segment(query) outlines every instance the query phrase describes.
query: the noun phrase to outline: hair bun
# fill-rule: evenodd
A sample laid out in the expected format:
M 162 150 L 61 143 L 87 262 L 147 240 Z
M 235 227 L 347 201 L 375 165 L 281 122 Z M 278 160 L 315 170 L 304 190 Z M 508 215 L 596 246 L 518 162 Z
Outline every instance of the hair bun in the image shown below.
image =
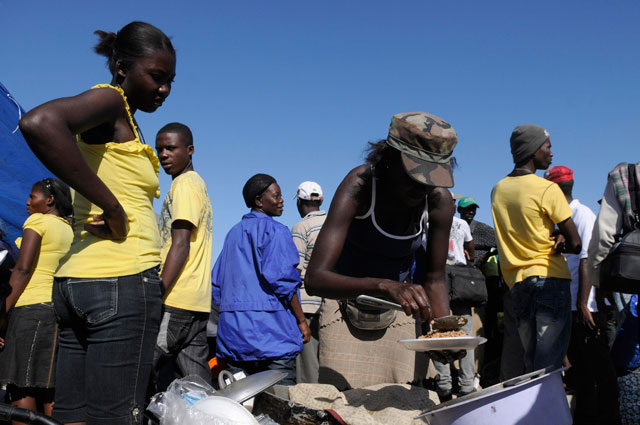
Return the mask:
M 126 69 L 133 65 L 137 60 L 144 57 L 148 57 L 158 51 L 162 50 L 171 53 L 175 58 L 175 51 L 170 40 L 161 30 L 154 26 L 144 22 L 135 21 L 126 25 L 119 30 L 117 34 L 98 30 L 93 32 L 101 39 L 94 48 L 95 52 L 99 54 L 107 57 L 107 65 L 113 77 L 118 73 L 118 68 Z
M 118 35 L 112 32 L 107 32 L 99 30 L 93 31 L 101 40 L 94 46 L 94 51 L 99 54 L 105 56 L 109 59 L 112 58 L 114 51 L 117 36 Z

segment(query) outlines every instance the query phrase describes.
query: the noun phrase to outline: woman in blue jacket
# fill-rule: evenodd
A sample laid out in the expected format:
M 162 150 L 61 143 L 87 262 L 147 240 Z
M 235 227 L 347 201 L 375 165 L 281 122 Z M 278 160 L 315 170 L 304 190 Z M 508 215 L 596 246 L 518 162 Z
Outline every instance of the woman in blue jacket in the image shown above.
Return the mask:
M 247 206 L 252 209 L 227 234 L 222 251 L 214 267 L 212 275 L 214 303 L 220 310 L 217 338 L 217 356 L 224 359 L 232 373 L 242 370 L 249 374 L 271 369 L 284 371 L 288 375 L 281 383 L 287 385 L 296 384 L 295 359 L 310 337 L 310 331 L 299 302 L 298 289 L 301 283 L 299 274 L 296 268 L 299 258 L 288 227 L 272 219 L 282 214 L 283 202 L 280 187 L 274 178 L 265 174 L 257 174 L 248 180 L 243 189 L 243 197 Z

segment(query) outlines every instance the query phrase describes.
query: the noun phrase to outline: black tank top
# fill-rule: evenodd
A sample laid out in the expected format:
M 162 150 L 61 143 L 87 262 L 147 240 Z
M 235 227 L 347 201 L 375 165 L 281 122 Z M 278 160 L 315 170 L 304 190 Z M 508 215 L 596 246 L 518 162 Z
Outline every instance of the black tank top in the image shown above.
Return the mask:
M 375 220 L 376 182 L 372 172 L 371 183 L 372 191 L 370 208 L 365 215 L 355 217 L 349 227 L 344 245 L 335 267 L 337 273 L 353 277 L 369 277 L 384 278 L 402 282 L 409 279 L 414 259 L 414 254 L 418 247 L 426 241 L 426 229 L 423 223 L 427 222 L 428 214 L 425 201 L 425 208 L 420 223 L 419 231 L 415 235 L 399 236 L 390 234 L 381 229 Z

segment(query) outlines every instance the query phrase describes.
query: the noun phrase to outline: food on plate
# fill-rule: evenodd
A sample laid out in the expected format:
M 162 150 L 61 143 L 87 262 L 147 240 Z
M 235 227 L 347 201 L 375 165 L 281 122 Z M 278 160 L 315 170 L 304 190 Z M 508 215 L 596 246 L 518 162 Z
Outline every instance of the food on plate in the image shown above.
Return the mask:
M 435 338 L 463 337 L 469 336 L 464 330 L 443 331 L 435 329 L 426 334 L 418 337 L 418 339 Z

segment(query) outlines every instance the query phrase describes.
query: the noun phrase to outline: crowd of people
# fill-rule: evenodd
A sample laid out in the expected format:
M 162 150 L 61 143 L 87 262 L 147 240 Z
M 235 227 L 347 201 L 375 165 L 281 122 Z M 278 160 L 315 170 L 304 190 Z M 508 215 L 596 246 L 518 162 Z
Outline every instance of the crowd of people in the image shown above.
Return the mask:
M 575 423 L 620 423 L 616 371 L 609 352 L 616 333 L 607 314 L 618 305 L 611 294 L 596 290 L 599 268 L 620 233 L 635 226 L 633 208 L 627 201 L 630 184 L 623 165 L 612 171 L 598 216 L 572 196 L 573 170 L 563 166 L 551 167 L 551 138 L 546 129 L 529 123 L 515 128 L 510 139 L 514 169 L 492 189 L 491 206 L 495 229 L 474 219 L 479 205 L 473 197 L 452 194 L 457 134 L 448 122 L 433 114 L 418 112 L 393 115 L 387 138 L 370 144 L 365 162 L 348 173 L 338 187 L 328 212 L 320 209 L 325 195 L 317 182 L 303 181 L 296 191 L 296 206 L 302 220 L 290 230 L 276 220 L 284 210 L 283 193 L 275 177 L 257 173 L 245 182 L 242 195 L 249 212 L 227 233 L 220 255 L 212 265 L 212 209 L 205 183 L 193 167 L 194 139 L 188 125 L 170 122 L 157 132 L 154 148 L 144 143 L 134 116 L 137 110 L 154 113 L 169 95 L 177 61 L 171 40 L 151 24 L 132 22 L 116 33 L 96 31 L 100 40 L 94 51 L 105 56 L 112 80 L 75 96 L 54 100 L 33 109 L 20 120 L 20 129 L 33 152 L 57 177 L 35 182 L 27 200 L 28 214 L 17 256 L 3 240 L 2 278 L 11 286 L 0 312 L 0 379 L 12 404 L 34 410 L 38 407 L 66 424 L 141 424 L 148 397 L 159 389 L 158 377 L 167 364 L 180 376 L 195 375 L 211 383 L 210 360 L 213 354 L 233 373 L 252 374 L 269 369 L 285 372 L 283 384 L 326 383 L 343 390 L 385 383 L 423 383 L 432 359 L 435 371 L 435 389 L 441 402 L 472 393 L 479 388 L 479 371 L 473 350 L 418 353 L 404 349 L 397 340 L 412 339 L 429 331 L 432 319 L 454 314 L 467 318 L 463 331 L 474 334 L 474 308 L 483 306 L 484 333 L 489 337 L 484 363 L 500 358 L 499 379 L 508 379 L 535 370 L 573 365 L 566 384 L 576 389 Z M 452 288 L 468 272 L 484 280 L 485 294 L 450 299 Z M 353 302 L 360 294 L 383 298 L 399 304 L 404 311 L 367 307 Z M 157 220 L 152 201 L 159 196 L 159 167 L 173 178 Z M 213 308 L 218 317 L 215 353 L 207 343 L 207 324 Z M 534 173 L 548 169 L 543 179 Z

